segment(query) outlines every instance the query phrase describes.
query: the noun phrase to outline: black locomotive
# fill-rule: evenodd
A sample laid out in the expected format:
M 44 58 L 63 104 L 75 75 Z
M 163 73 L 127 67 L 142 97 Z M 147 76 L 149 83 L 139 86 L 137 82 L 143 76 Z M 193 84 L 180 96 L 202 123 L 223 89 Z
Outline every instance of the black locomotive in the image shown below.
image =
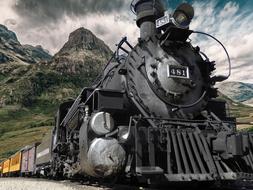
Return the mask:
M 140 29 L 140 37 L 136 46 L 132 47 L 125 38 L 118 44 L 118 48 L 104 70 L 91 87 L 84 88 L 76 100 L 63 103 L 59 108 L 56 118 L 56 125 L 52 132 L 51 161 L 47 171 L 50 175 L 73 177 L 78 175 L 100 178 L 110 178 L 118 176 L 148 184 L 165 182 L 218 181 L 234 181 L 240 179 L 253 179 L 253 134 L 237 132 L 235 119 L 228 116 L 225 102 L 217 99 L 217 90 L 214 86 L 216 82 L 220 82 L 228 78 L 228 76 L 212 76 L 215 69 L 215 63 L 209 61 L 208 57 L 197 47 L 193 47 L 188 38 L 194 33 L 202 33 L 189 30 L 189 25 L 194 15 L 194 9 L 186 3 L 182 4 L 171 14 L 165 11 L 164 5 L 158 0 L 138 0 L 131 3 L 132 10 L 137 16 L 137 24 Z

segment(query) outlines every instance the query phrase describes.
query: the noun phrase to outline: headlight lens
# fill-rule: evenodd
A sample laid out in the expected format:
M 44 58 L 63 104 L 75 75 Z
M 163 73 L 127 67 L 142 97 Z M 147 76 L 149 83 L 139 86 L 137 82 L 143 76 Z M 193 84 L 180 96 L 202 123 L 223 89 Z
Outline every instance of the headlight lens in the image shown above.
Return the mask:
M 172 20 L 174 24 L 178 27 L 183 28 L 188 28 L 192 19 L 194 16 L 194 10 L 192 6 L 186 3 L 182 3 L 182 4 L 178 6 L 173 15 L 173 19 Z
M 183 28 L 187 28 L 189 26 L 190 22 L 190 21 L 185 14 L 181 12 L 178 12 L 173 15 L 174 20 L 174 24 L 179 27 Z

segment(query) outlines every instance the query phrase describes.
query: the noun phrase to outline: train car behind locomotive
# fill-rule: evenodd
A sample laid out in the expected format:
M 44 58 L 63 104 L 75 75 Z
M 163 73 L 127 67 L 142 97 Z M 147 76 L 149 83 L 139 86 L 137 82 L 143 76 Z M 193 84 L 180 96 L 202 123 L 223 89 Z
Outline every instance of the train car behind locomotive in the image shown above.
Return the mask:
M 21 166 L 21 170 L 20 172 L 22 176 L 30 176 L 34 175 L 35 171 L 36 152 L 37 146 L 40 144 L 38 143 L 34 143 L 33 145 L 24 147 L 22 150 L 22 155 Z
M 9 173 L 14 176 L 19 175 L 21 168 L 22 155 L 22 151 L 20 151 L 18 152 L 12 156 L 10 158 L 10 164 Z
M 214 85 L 229 78 L 231 66 L 229 56 L 224 46 L 216 38 L 211 35 L 188 29 L 194 16 L 194 8 L 188 4 L 183 3 L 170 15 L 160 0 L 139 0 L 131 2 L 132 11 L 137 15 L 137 25 L 140 29 L 140 37 L 137 44 L 133 47 L 125 38 L 118 44 L 118 48 L 104 70 L 91 87 L 84 88 L 76 100 L 63 103 L 59 108 L 56 117 L 56 124 L 53 130 L 51 139 L 36 157 L 48 154 L 48 161 L 50 161 L 50 174 L 54 176 L 62 176 L 73 177 L 82 175 L 97 178 L 111 178 L 116 176 L 120 178 L 137 181 L 148 184 L 174 182 L 172 183 L 197 181 L 201 182 L 234 181 L 241 179 L 253 180 L 253 135 L 249 133 L 243 133 L 236 130 L 235 118 L 231 118 L 226 112 L 226 102 L 217 100 L 217 90 Z M 228 58 L 229 66 L 229 76 L 212 76 L 215 69 L 215 63 L 210 61 L 206 55 L 200 51 L 200 47 L 193 47 L 189 39 L 194 34 L 203 34 L 212 38 L 222 45 Z M 121 50 L 125 54 L 120 54 Z
M 52 145 L 52 132 L 48 132 L 44 137 L 41 143 L 36 147 L 35 164 L 35 171 L 36 175 L 41 176 L 39 175 L 48 176 L 53 174 L 51 174 L 51 170 L 52 154 L 51 149 L 52 151 L 51 143 Z
M 9 172 L 10 168 L 10 159 L 6 159 L 3 163 L 3 169 L 2 174 L 3 176 L 7 176 Z

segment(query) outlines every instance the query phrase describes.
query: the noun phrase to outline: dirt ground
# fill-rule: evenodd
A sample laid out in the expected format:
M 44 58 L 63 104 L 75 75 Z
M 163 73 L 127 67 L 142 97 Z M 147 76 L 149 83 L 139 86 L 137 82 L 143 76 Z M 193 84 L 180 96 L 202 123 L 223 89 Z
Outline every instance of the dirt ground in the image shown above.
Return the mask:
M 77 183 L 71 183 L 68 181 L 59 181 L 61 182 L 54 181 L 50 181 L 41 179 L 15 178 L 0 178 L 0 190 L 104 190 L 107 188 L 100 188 L 92 187 L 84 185 L 81 185 Z

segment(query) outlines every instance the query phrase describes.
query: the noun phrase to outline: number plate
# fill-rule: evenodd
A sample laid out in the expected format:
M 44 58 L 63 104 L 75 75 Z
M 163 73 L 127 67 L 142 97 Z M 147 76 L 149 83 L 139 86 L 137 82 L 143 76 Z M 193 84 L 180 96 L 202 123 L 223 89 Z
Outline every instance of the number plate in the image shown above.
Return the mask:
M 180 66 L 171 65 L 167 65 L 167 73 L 169 78 L 176 78 L 189 79 L 189 69 L 188 67 Z
M 170 23 L 170 19 L 169 16 L 165 15 L 165 16 L 160 18 L 156 20 L 156 28 L 159 28 L 169 23 Z

